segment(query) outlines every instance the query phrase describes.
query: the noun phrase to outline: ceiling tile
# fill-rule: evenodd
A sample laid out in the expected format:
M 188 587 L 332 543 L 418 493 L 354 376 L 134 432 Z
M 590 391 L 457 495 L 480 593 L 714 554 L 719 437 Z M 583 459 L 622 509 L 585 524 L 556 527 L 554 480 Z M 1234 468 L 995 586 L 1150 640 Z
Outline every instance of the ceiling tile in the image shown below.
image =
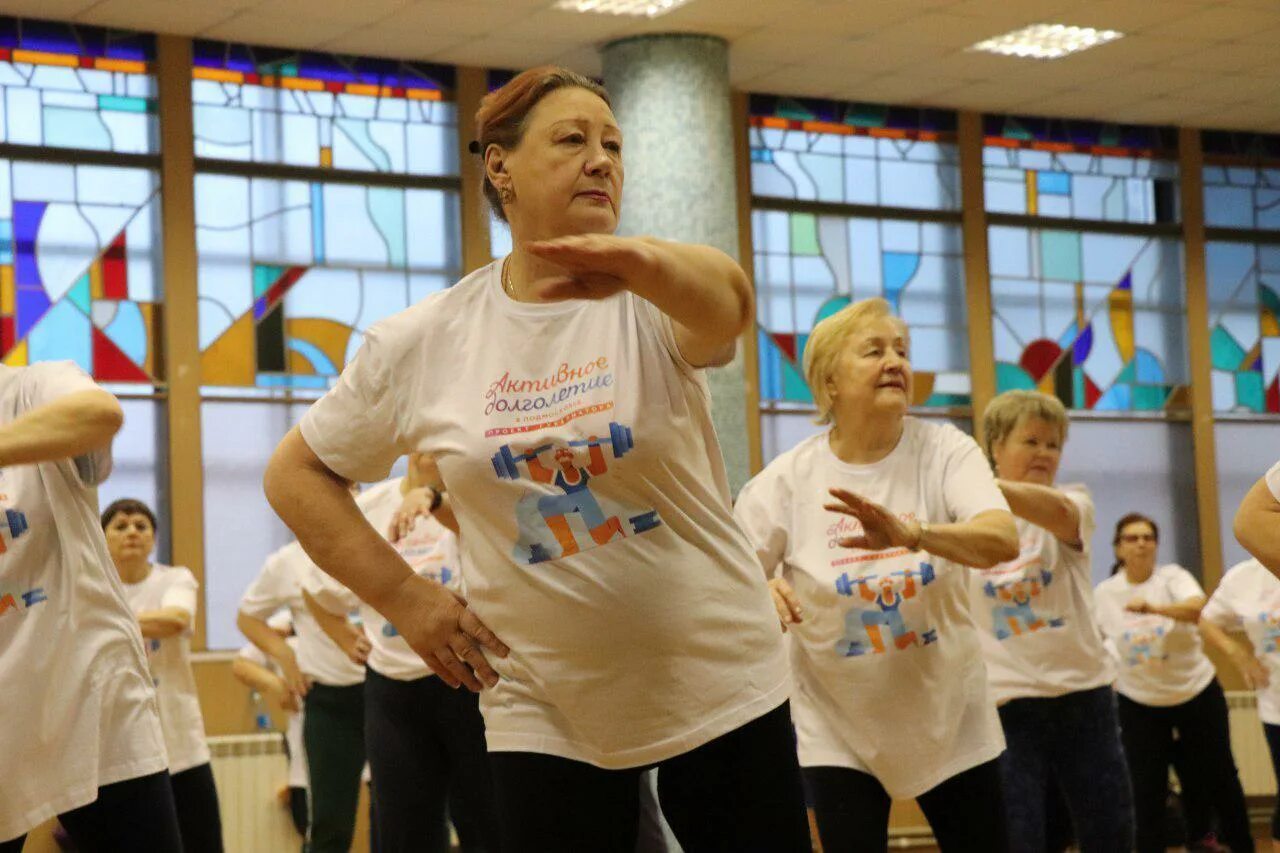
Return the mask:
M 16 17 L 41 17 L 54 20 L 68 20 L 97 4 L 100 0 L 4 0 L 3 7 L 4 14 Z
M 1000 112 L 1018 112 L 1015 107 L 1031 102 L 1037 102 L 1044 97 L 1052 95 L 1062 90 L 1047 91 L 1043 89 L 1011 88 L 1003 82 L 988 81 L 967 84 L 935 94 L 932 98 L 935 103 L 955 109 Z
M 1080 26 L 1088 26 L 1100 29 L 1114 29 L 1129 34 L 1144 32 L 1150 28 L 1171 21 L 1175 21 L 1201 11 L 1204 3 L 1187 0 L 1111 0 L 1081 0 L 1073 5 L 1069 13 L 1064 13 L 1062 23 Z
M 875 32 L 874 39 L 890 44 L 899 43 L 941 45 L 955 48 L 965 47 L 1008 30 L 981 17 L 957 15 L 946 12 L 933 12 L 916 16 L 901 23 L 886 27 Z
M 528 41 L 515 39 L 483 38 L 465 42 L 436 54 L 435 61 L 453 64 L 516 69 L 523 69 L 549 62 L 555 57 L 566 53 L 579 46 L 571 42 L 553 42 L 546 40 Z
M 1275 28 L 1271 29 L 1261 29 L 1242 34 L 1231 41 L 1245 44 L 1258 45 L 1264 45 L 1274 47 L 1280 43 L 1280 28 Z
M 830 57 L 843 54 L 852 50 L 850 40 L 837 37 L 820 37 L 792 32 L 779 32 L 771 28 L 764 28 L 732 41 L 732 52 L 743 54 L 758 62 L 775 62 L 789 64 L 811 60 L 816 56 Z
M 761 77 L 785 67 L 783 63 L 767 61 L 756 61 L 745 57 L 736 50 L 731 50 L 729 68 L 731 82 L 734 86 L 739 86 L 746 81 Z
M 1227 3 L 1216 3 L 1190 14 L 1151 27 L 1146 31 L 1152 35 L 1179 38 L 1192 38 L 1212 40 L 1232 39 L 1252 32 L 1280 28 L 1280 12 L 1270 12 L 1234 7 Z
M 1138 34 L 1117 40 L 1078 54 L 1080 58 L 1096 58 L 1105 54 L 1107 58 L 1128 65 L 1143 65 L 1162 61 L 1182 56 L 1206 49 L 1210 43 L 1204 40 L 1174 39 L 1142 34 Z M 1073 60 L 1076 56 L 1072 56 L 1063 61 Z
M 1275 113 L 1280 112 L 1280 100 L 1276 99 L 1277 91 L 1275 80 L 1241 75 L 1219 75 L 1177 92 L 1177 98 L 1197 98 L 1224 103 L 1271 97 L 1272 106 L 1269 112 Z
M 372 25 L 397 11 L 410 7 L 414 0 L 361 0 L 357 3 L 339 0 L 260 0 L 254 5 L 257 11 L 277 17 L 292 16 L 302 17 L 307 16 L 323 17 L 333 21 L 356 25 Z M 217 1 L 207 5 L 220 5 Z
M 1023 17 L 1029 22 L 1062 20 L 1063 24 L 1071 22 L 1062 17 L 1079 4 L 1079 0 L 1019 0 L 1013 3 L 1009 0 L 962 0 L 945 8 L 951 14 L 979 16 L 989 18 L 999 18 L 1013 14 Z
M 748 91 L 776 94 L 790 94 L 814 97 L 833 98 L 843 85 L 853 82 L 853 75 L 846 76 L 835 74 L 815 75 L 811 67 L 794 65 L 783 67 L 769 73 L 765 76 L 745 81 Z
M 1196 51 L 1171 57 L 1163 61 L 1162 65 L 1200 72 L 1202 76 L 1213 76 L 1205 72 L 1239 72 L 1255 69 L 1275 68 L 1280 57 L 1280 41 L 1265 45 L 1233 42 L 1221 42 L 1209 45 Z
M 582 47 L 556 56 L 551 60 L 554 64 L 563 66 L 590 77 L 597 79 L 603 78 L 603 68 L 599 49 L 592 47 Z
M 463 36 L 452 35 L 430 36 L 398 29 L 376 26 L 346 32 L 319 46 L 327 52 L 408 60 L 435 61 L 433 57 L 445 50 L 455 46 L 466 40 Z
M 459 34 L 476 37 L 499 34 L 514 39 L 519 37 L 518 25 L 520 21 L 537 11 L 537 7 L 507 5 L 479 0 L 418 0 L 410 5 L 397 8 L 377 23 L 381 25 L 392 26 L 429 36 L 444 34 Z M 546 6 L 548 2 L 540 2 L 538 6 Z
M 791 8 L 802 5 L 800 0 L 788 2 L 761 2 L 757 0 L 696 0 L 654 20 L 653 24 L 677 27 L 708 27 L 710 32 L 718 33 L 720 29 L 729 26 L 755 28 L 775 23 L 781 20 L 802 21 L 809 19 L 804 12 Z
M 912 77 L 904 75 L 892 74 L 868 79 L 851 88 L 848 97 L 871 102 L 892 104 L 933 103 L 932 98 L 940 93 L 956 88 L 954 80 L 939 76 Z
M 294 48 L 312 48 L 336 38 L 353 28 L 349 24 L 318 16 L 277 16 L 252 9 L 242 11 L 227 19 L 199 31 L 200 36 L 211 39 Z
M 78 22 L 92 25 L 187 35 L 194 35 L 237 14 L 235 5 L 165 0 L 103 0 L 75 17 Z

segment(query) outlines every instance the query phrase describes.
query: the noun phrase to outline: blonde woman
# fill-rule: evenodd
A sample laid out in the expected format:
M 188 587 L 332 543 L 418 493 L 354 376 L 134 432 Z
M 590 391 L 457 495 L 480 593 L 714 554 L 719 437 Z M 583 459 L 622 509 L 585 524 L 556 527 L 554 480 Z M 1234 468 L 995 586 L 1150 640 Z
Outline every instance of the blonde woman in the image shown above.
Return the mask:
M 1068 417 L 1060 400 L 1038 392 L 1019 390 L 998 395 L 984 411 L 984 441 L 1001 489 L 1016 517 L 1020 543 L 1018 559 L 970 574 L 970 607 L 979 628 L 990 683 L 1008 746 L 1001 763 L 1013 850 L 1040 853 L 1047 844 L 1046 800 L 1055 785 L 1063 794 L 1082 853 L 1128 850 L 1134 838 L 1132 800 L 1111 684 L 1116 673 L 1093 617 L 1090 541 L 1095 528 L 1093 499 L 1082 485 L 1057 486 L 1056 477 L 1068 430 Z
M 763 563 L 782 625 L 793 633 L 792 661 L 798 687 L 794 699 L 800 762 L 811 791 L 823 848 L 831 853 L 885 849 L 890 798 L 917 798 L 943 850 L 1002 851 L 1007 847 L 997 758 L 1005 747 L 968 605 L 965 566 L 988 567 L 1017 555 L 1014 521 L 978 445 L 955 427 L 907 417 L 912 385 L 908 329 L 881 298 L 851 305 L 815 326 L 804 357 L 805 374 L 826 430 L 779 457 L 743 489 L 735 514 Z

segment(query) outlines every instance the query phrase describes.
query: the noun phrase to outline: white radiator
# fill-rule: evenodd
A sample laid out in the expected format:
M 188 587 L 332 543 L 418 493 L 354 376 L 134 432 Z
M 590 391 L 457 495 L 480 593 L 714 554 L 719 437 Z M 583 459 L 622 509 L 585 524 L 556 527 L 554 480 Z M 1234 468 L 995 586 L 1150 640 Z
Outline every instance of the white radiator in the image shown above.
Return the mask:
M 301 839 L 295 830 L 286 804 L 280 800 L 279 791 L 287 783 L 287 762 L 282 734 L 277 733 L 210 737 L 208 741 L 212 755 L 212 764 L 218 791 L 225 849 L 230 853 L 274 853 L 300 849 Z
M 1262 723 L 1258 715 L 1256 697 L 1252 691 L 1231 691 L 1226 694 L 1229 711 L 1232 752 L 1239 770 L 1242 785 L 1247 796 L 1271 796 L 1276 794 L 1277 786 Z

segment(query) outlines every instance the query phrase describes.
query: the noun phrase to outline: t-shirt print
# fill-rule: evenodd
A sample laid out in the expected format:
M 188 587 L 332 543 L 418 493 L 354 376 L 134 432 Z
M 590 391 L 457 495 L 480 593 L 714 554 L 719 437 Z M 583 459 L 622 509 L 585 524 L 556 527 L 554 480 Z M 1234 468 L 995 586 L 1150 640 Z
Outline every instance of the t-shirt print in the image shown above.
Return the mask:
M 27 516 L 15 503 L 3 468 L 0 468 L 0 555 L 8 553 L 15 543 L 30 531 Z M 12 613 L 24 612 L 41 603 L 49 601 L 44 586 L 29 586 L 25 584 L 12 585 L 0 574 L 0 618 Z
M 938 640 L 938 629 L 921 623 L 924 607 L 912 607 L 908 604 L 924 594 L 927 587 L 937 579 L 932 563 L 921 560 L 916 565 L 893 571 L 854 576 L 844 573 L 834 581 L 837 594 L 854 599 L 854 605 L 845 613 L 845 635 L 836 644 L 837 653 L 847 657 L 856 657 L 869 653 L 884 654 L 890 650 L 902 651 L 914 647 L 931 645 Z M 917 611 L 910 622 L 903 613 L 904 609 Z
M 662 523 L 655 509 L 604 498 L 592 488 L 591 482 L 609 476 L 612 466 L 635 448 L 637 440 L 631 427 L 612 420 L 597 430 L 582 426 L 582 420 L 598 425 L 601 413 L 613 411 L 614 373 L 605 355 L 575 367 L 563 362 L 554 374 L 541 378 L 513 377 L 509 370 L 490 385 L 485 396 L 486 438 L 539 432 L 535 441 L 513 439 L 498 446 L 491 457 L 495 477 L 528 486 L 513 507 L 518 534 L 511 553 L 518 564 L 531 565 L 564 558 L 657 528 Z
M 1133 614 L 1132 618 L 1126 617 L 1124 630 L 1120 633 L 1118 648 L 1123 663 L 1128 667 L 1144 667 L 1150 669 L 1161 669 L 1167 660 L 1166 643 L 1168 627 L 1166 618 L 1144 614 Z
M 1046 629 L 1063 627 L 1067 622 L 1064 617 L 1046 611 L 1038 600 L 1054 581 L 1054 573 L 1045 566 L 1041 557 L 1037 556 L 999 572 L 989 571 L 985 573 L 986 579 L 981 588 L 989 607 L 989 618 L 984 620 L 981 613 L 973 614 L 981 626 L 985 621 L 995 637 L 1001 641 Z

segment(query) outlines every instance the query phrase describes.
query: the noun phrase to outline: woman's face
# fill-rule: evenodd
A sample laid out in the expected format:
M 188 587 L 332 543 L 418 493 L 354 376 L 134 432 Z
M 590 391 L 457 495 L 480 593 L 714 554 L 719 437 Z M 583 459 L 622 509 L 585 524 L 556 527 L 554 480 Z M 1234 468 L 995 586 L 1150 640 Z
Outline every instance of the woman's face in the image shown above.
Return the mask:
M 104 531 L 109 551 L 115 563 L 129 562 L 149 557 L 154 547 L 155 531 L 148 517 L 140 513 L 132 513 L 120 512 L 113 516 Z
M 1119 541 L 1115 546 L 1116 557 L 1128 567 L 1138 570 L 1151 569 L 1154 565 L 1158 543 L 1154 529 L 1146 521 L 1134 521 L 1120 529 Z
M 622 135 L 610 107 L 594 93 L 579 87 L 563 87 L 544 97 L 526 117 L 524 134 L 519 146 L 500 157 L 502 171 L 495 174 L 494 156 L 489 159 L 490 178 L 501 188 L 504 177 L 514 194 L 514 201 L 505 207 L 512 230 L 518 240 L 543 239 L 581 233 L 614 233 L 618 224 L 623 187 Z
M 1004 440 L 994 445 L 992 449 L 997 476 L 1007 480 L 1048 486 L 1054 483 L 1061 458 L 1062 444 L 1059 428 L 1051 422 L 1039 417 L 1023 417 Z
M 832 394 L 833 410 L 838 422 L 841 413 L 868 412 L 905 414 L 911 401 L 912 377 L 906 332 L 898 321 L 888 316 L 875 320 L 848 337 L 837 360 L 834 374 L 827 381 Z

